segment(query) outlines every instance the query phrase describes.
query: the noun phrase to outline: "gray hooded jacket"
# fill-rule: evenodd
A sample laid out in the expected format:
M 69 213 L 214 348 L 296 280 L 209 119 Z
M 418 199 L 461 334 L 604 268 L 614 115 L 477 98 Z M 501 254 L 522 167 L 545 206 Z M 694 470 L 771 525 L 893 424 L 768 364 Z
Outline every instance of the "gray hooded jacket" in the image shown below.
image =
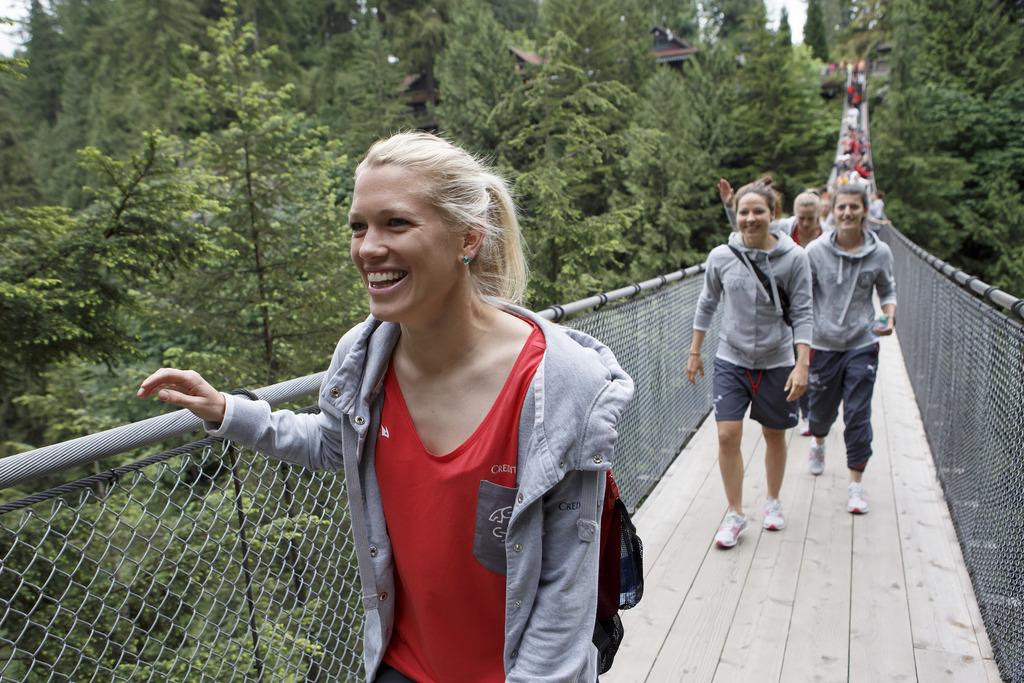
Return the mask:
M 557 326 L 524 309 L 503 304 L 505 308 L 536 323 L 544 333 L 547 349 L 530 385 L 521 415 L 518 434 L 517 493 L 507 528 L 504 666 L 507 682 L 547 680 L 593 682 L 597 677 L 597 652 L 591 641 L 596 613 L 600 515 L 606 471 L 610 469 L 617 433 L 614 427 L 633 394 L 633 383 L 608 348 L 583 333 Z M 267 403 L 229 396 L 223 423 L 205 425 L 210 434 L 227 438 L 288 462 L 313 469 L 345 470 L 364 610 L 364 662 L 367 681 L 373 681 L 391 638 L 394 619 L 394 585 L 392 555 L 374 462 L 383 398 L 382 381 L 399 334 L 399 325 L 370 318 L 347 333 L 339 342 L 319 393 L 320 415 L 296 414 L 286 410 L 272 411 Z
M 832 351 L 844 351 L 866 346 L 877 341 L 871 330 L 875 324 L 875 311 L 872 299 L 873 291 L 877 291 L 881 305 L 896 304 L 896 291 L 893 273 L 893 258 L 888 245 L 880 241 L 872 231 L 864 230 L 864 246 L 854 252 L 846 252 L 836 244 L 837 232 L 828 233 L 808 246 L 807 251 L 812 273 L 814 314 L 813 348 Z
M 693 329 L 706 331 L 710 327 L 713 315 L 720 301 L 724 299 L 725 307 L 721 324 L 717 357 L 741 367 L 764 369 L 794 365 L 793 344 L 798 343 L 811 344 L 812 313 L 810 271 L 806 253 L 782 230 L 772 227 L 772 233 L 778 240 L 778 244 L 768 252 L 744 247 L 742 234 L 734 232 L 729 237 L 729 244 L 740 251 L 745 260 L 738 259 L 728 245 L 717 246 L 708 255 L 703 288 L 696 308 Z M 778 289 L 784 289 L 789 295 L 792 329 L 783 321 Z M 754 263 L 768 276 L 772 293 L 771 300 L 749 264 Z

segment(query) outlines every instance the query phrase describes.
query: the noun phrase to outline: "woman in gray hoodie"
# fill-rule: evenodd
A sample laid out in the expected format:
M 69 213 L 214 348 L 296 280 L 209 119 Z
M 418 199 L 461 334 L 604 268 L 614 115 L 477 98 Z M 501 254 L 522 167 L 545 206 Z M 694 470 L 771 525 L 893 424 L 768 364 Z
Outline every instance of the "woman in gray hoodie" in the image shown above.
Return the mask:
M 807 250 L 813 281 L 814 322 L 810 379 L 810 430 L 815 439 L 810 451 L 809 472 L 818 476 L 824 471 L 825 437 L 837 417 L 840 401 L 844 407 L 844 435 L 849 475 L 847 510 L 855 514 L 867 513 L 868 504 L 862 483 L 863 472 L 872 453 L 871 400 L 878 367 L 878 337 L 892 334 L 895 320 L 896 296 L 890 248 L 865 227 L 869 204 L 867 186 L 859 184 L 839 185 L 832 200 L 836 229 L 810 244 Z M 873 298 L 876 291 L 884 314 L 876 319 Z
M 558 327 L 513 304 L 522 297 L 527 276 L 518 223 L 506 182 L 465 151 L 428 133 L 403 133 L 374 144 L 358 167 L 349 218 L 352 262 L 362 277 L 370 303 L 370 317 L 341 338 L 321 386 L 318 415 L 271 410 L 268 404 L 218 392 L 194 372 L 163 368 L 145 380 L 137 393 L 193 410 L 212 433 L 305 468 L 344 470 L 364 609 L 363 659 L 366 681 L 575 681 L 592 683 L 597 679 L 598 653 L 594 644 L 601 510 L 606 473 L 612 465 L 617 421 L 633 393 L 633 384 L 607 347 L 584 334 Z
M 687 374 L 693 384 L 705 372 L 700 350 L 719 303 L 724 303 L 713 378 L 713 394 L 719 441 L 719 463 L 729 509 L 714 540 L 719 547 L 732 548 L 747 525 L 742 499 L 743 464 L 740 452 L 742 420 L 749 406 L 751 418 L 761 423 L 766 444 L 767 499 L 764 510 L 763 527 L 777 531 L 786 525 L 779 494 L 785 469 L 786 453 L 785 430 L 798 425 L 797 399 L 806 391 L 812 316 L 810 272 L 806 255 L 782 228 L 770 226 L 777 198 L 769 183 L 759 181 L 740 188 L 733 198 L 737 231 L 730 235 L 728 244 L 715 247 L 707 258 L 704 285 L 696 310 Z

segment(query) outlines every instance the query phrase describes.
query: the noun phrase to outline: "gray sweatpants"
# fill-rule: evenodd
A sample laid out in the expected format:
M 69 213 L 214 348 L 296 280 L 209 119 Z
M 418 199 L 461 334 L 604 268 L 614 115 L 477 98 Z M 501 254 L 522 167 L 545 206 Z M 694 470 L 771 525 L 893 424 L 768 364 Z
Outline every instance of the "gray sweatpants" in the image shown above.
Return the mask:
M 872 453 L 871 402 L 878 364 L 879 346 L 877 342 L 871 345 L 848 351 L 836 351 L 812 350 L 809 382 L 810 410 L 809 426 L 813 436 L 825 437 L 838 416 L 839 403 L 843 402 L 845 427 L 844 436 L 847 454 L 847 465 L 849 469 L 863 472 Z

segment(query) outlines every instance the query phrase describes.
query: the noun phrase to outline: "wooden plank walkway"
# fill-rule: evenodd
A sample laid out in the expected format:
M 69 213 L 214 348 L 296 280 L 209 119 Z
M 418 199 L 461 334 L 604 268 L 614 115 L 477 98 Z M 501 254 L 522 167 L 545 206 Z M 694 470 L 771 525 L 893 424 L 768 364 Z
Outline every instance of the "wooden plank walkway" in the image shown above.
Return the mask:
M 602 683 L 669 682 L 855 681 L 992 682 L 1000 680 L 939 484 L 897 338 L 883 340 L 873 408 L 874 450 L 864 481 L 871 508 L 869 514 L 856 517 L 845 512 L 847 475 L 841 423 L 828 436 L 825 474 L 814 478 L 805 468 L 811 439 L 790 432 L 788 467 L 782 491 L 789 526 L 779 533 L 761 529 L 764 498 L 764 443 L 759 428 L 746 421 L 742 449 L 747 465 L 743 496 L 750 523 L 738 546 L 726 552 L 713 547 L 712 538 L 727 508 L 717 465 L 717 443 L 713 416 L 708 419 L 634 517 L 645 544 L 646 593 L 640 606 L 623 614 L 626 636 L 611 673 L 601 677 Z

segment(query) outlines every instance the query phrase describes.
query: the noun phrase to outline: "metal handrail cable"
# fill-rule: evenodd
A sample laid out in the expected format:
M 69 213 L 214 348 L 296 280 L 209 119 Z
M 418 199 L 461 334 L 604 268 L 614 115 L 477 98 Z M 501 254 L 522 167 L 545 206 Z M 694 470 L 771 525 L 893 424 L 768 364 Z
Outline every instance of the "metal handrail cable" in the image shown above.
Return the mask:
M 0 490 L 75 467 L 89 464 L 113 455 L 163 442 L 202 430 L 202 421 L 186 409 L 176 411 L 63 442 L 16 454 L 0 459 Z M 705 265 L 699 264 L 638 283 L 562 305 L 549 307 L 537 312 L 540 316 L 556 322 L 589 309 L 599 307 L 611 302 L 629 298 L 703 272 Z M 253 390 L 256 396 L 274 406 L 314 395 L 321 385 L 325 371 Z

